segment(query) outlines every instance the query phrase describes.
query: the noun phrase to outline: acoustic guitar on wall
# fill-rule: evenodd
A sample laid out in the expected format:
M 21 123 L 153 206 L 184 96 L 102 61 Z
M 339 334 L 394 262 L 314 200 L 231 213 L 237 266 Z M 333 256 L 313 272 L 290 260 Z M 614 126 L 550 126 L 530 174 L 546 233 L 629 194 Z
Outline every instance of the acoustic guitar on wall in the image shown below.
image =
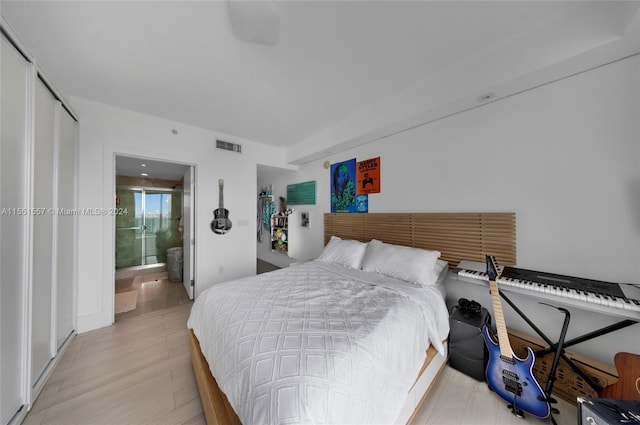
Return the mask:
M 614 361 L 619 377 L 618 381 L 610 385 L 603 388 L 598 394 L 600 398 L 640 401 L 640 355 L 624 352 L 619 352 L 614 357 Z
M 232 222 L 229 218 L 229 211 L 224 208 L 223 196 L 223 192 L 224 180 L 220 178 L 219 183 L 219 208 L 213 211 L 214 217 L 211 223 L 211 229 L 214 233 L 219 234 L 226 234 L 230 230 L 232 226 Z
M 532 349 L 527 347 L 528 354 L 525 359 L 521 359 L 515 355 L 511 347 L 502 309 L 498 287 L 496 282 L 498 275 L 498 265 L 493 257 L 486 256 L 487 273 L 489 280 L 498 340 L 495 341 L 487 325 L 483 326 L 483 335 L 489 354 L 489 358 L 486 368 L 485 374 L 489 387 L 497 394 L 505 400 L 510 403 L 510 407 L 516 416 L 523 416 L 523 411 L 541 418 L 547 418 L 552 411 L 543 391 L 533 375 L 533 367 L 535 359 Z

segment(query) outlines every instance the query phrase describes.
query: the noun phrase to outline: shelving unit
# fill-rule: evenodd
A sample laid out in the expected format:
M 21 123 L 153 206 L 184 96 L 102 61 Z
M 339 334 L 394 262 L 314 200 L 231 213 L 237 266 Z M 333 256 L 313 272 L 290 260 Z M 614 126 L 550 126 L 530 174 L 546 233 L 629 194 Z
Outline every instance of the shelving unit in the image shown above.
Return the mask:
M 282 252 L 286 254 L 288 252 L 289 238 L 289 220 L 288 214 L 278 213 L 271 216 L 271 247 L 272 251 Z

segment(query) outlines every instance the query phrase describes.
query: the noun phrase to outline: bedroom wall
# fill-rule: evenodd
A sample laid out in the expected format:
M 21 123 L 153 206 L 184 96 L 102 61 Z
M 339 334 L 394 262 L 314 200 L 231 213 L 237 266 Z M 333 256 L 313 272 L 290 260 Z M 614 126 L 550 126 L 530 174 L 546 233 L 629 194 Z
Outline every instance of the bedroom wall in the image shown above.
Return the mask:
M 257 163 L 283 167 L 284 155 L 283 151 L 250 141 L 234 139 L 230 137 L 190 126 L 113 107 L 80 98 L 72 98 L 71 102 L 80 117 L 79 158 L 79 208 L 111 208 L 115 198 L 114 173 L 114 154 L 122 154 L 196 165 L 196 265 L 195 276 L 197 293 L 216 283 L 256 273 L 255 217 L 256 205 L 254 192 Z M 80 215 L 79 222 L 78 331 L 82 332 L 110 325 L 113 320 L 114 272 L 114 217 Z M 215 235 L 210 229 L 212 211 L 218 207 L 218 178 L 225 178 L 224 193 L 225 207 L 229 209 L 233 227 L 227 235 Z M 215 149 L 216 138 L 243 144 L 243 154 Z M 178 134 L 171 134 L 174 128 Z
M 381 156 L 381 193 L 369 196 L 369 212 L 513 211 L 517 213 L 517 243 L 518 267 L 616 282 L 640 283 L 640 56 L 634 56 L 436 121 L 303 165 L 294 176 L 284 175 L 258 184 L 272 183 L 277 187 L 317 179 L 318 198 L 316 206 L 303 207 L 311 213 L 312 227 L 302 238 L 307 251 L 297 259 L 314 258 L 322 251 L 322 213 L 329 211 L 329 172 L 322 165 L 326 159 L 332 163 L 354 158 L 361 160 Z M 636 325 L 575 347 L 578 352 L 610 364 L 617 351 L 640 352 Z M 575 336 L 611 323 L 614 319 L 575 312 L 568 336 Z M 526 324 L 507 311 L 509 326 L 532 333 Z M 558 329 L 563 317 L 549 314 L 548 329 Z M 540 316 L 538 303 L 521 300 L 535 315 Z M 480 300 L 487 291 L 467 294 Z
M 307 253 L 309 257 L 317 256 L 323 247 L 317 238 L 322 234 L 321 223 L 322 212 L 329 211 L 329 171 L 321 166 L 326 159 L 332 163 L 353 158 L 360 160 L 381 156 L 381 193 L 369 196 L 369 212 L 448 211 L 513 211 L 517 212 L 518 240 L 518 266 L 612 281 L 640 281 L 640 145 L 640 56 L 634 56 L 436 121 L 300 166 L 298 173 L 262 181 L 258 185 L 272 183 L 278 188 L 308 180 L 317 180 L 318 202 L 310 207 L 315 231 L 303 236 L 312 248 Z

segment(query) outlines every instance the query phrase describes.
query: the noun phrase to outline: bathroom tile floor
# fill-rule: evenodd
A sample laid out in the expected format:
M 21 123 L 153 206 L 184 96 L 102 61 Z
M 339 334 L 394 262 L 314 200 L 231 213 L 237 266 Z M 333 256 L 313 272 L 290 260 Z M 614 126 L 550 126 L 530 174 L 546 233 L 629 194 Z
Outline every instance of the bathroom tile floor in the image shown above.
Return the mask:
M 182 304 L 191 303 L 182 282 L 171 282 L 168 278 L 167 272 L 161 272 L 157 273 L 147 274 L 115 280 L 115 293 L 138 290 L 136 309 L 120 313 L 115 315 L 115 322 L 120 321 L 146 313 L 171 307 Z

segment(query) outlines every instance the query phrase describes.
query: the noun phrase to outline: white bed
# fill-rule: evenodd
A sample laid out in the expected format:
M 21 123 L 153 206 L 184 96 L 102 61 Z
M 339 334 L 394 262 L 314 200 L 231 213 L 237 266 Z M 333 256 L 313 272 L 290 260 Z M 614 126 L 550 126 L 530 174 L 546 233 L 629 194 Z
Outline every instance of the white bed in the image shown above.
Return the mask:
M 243 424 L 325 423 L 346 424 L 390 424 L 397 420 L 409 396 L 409 392 L 425 361 L 427 348 L 432 344 L 440 356 L 447 356 L 444 343 L 449 331 L 448 315 L 440 285 L 421 286 L 374 272 L 367 272 L 324 261 L 315 260 L 285 269 L 217 285 L 204 292 L 194 304 L 188 324 L 200 342 L 201 349 L 219 386 Z M 439 281 L 443 281 L 448 267 L 439 266 Z
M 325 249 L 319 259 L 277 271 L 216 285 L 200 295 L 194 304 L 189 320 L 192 360 L 208 424 L 285 424 L 300 423 L 373 424 L 410 423 L 413 415 L 447 360 L 448 316 L 444 300 L 442 283 L 447 273 L 446 261 L 437 260 L 437 254 L 427 248 L 443 245 L 442 257 L 448 261 L 484 255 L 487 248 L 509 246 L 504 252 L 513 253 L 514 239 L 505 237 L 505 229 L 516 229 L 513 213 L 394 213 L 388 214 L 325 214 Z M 331 234 L 347 238 L 336 242 L 339 250 L 332 249 Z M 397 245 L 368 242 L 375 238 L 394 241 Z M 481 241 L 482 248 L 476 247 L 476 240 Z

